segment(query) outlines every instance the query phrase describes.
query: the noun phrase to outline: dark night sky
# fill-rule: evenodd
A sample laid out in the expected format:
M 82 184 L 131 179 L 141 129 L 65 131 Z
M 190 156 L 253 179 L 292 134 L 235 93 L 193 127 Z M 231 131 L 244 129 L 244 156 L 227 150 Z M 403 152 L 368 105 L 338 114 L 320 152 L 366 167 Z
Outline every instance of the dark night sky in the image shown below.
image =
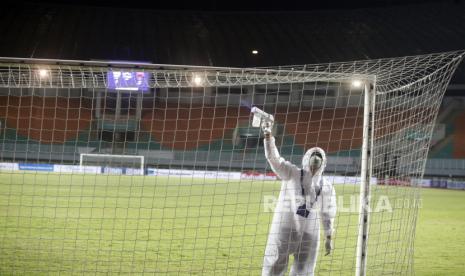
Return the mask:
M 131 2 L 130 1 L 88 0 L 51 0 L 39 1 L 7 0 L 7 2 L 18 3 L 36 3 L 56 5 L 106 7 L 164 10 L 206 11 L 304 11 L 334 9 L 352 9 L 380 7 L 387 7 L 438 2 L 445 2 L 458 3 L 464 0 L 348 0 L 344 1 L 328 0 L 289 0 L 285 1 L 261 0 L 232 0 L 228 1 L 210 0 L 187 0 L 169 1 L 143 0 Z
M 0 11 L 0 56 L 85 60 L 121 60 L 144 61 L 162 64 L 179 64 L 248 67 L 331 62 L 413 55 L 465 49 L 465 4 L 463 0 L 426 1 L 422 0 L 383 0 L 361 1 L 308 0 L 252 1 L 239 0 L 233 1 L 178 1 L 128 1 L 124 2 L 91 0 L 79 1 L 75 0 L 15 1 L 7 0 Z M 462 64 L 454 77 L 454 83 L 465 83 L 465 64 Z M 252 49 L 259 49 L 260 55 L 251 55 Z

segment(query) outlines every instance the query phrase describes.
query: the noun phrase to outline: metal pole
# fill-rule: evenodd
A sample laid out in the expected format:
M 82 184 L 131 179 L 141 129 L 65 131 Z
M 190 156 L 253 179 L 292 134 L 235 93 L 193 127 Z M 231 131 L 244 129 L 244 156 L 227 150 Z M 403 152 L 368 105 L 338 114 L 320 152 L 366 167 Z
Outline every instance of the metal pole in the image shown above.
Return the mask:
M 363 131 L 362 158 L 361 163 L 360 203 L 359 214 L 359 229 L 356 256 L 356 276 L 366 276 L 367 252 L 368 231 L 369 225 L 370 199 L 371 160 L 372 139 L 373 123 L 374 93 L 374 90 L 370 83 L 366 83 L 364 87 L 364 108 Z
M 81 173 L 83 169 L 82 165 L 83 167 L 83 155 L 81 152 L 80 157 L 80 164 L 79 162 L 80 166 L 79 167 Z
M 141 156 L 141 175 L 142 175 L 146 174 L 144 173 L 145 161 L 145 157 L 143 156 Z

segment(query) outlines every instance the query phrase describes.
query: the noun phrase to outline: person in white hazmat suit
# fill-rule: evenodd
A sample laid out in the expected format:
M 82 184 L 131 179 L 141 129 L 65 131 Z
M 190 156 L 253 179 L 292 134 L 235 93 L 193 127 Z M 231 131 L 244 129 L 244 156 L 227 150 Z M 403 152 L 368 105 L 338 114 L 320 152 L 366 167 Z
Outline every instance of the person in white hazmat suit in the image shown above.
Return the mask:
M 272 122 L 262 122 L 261 127 L 265 136 L 264 143 L 265 155 L 272 169 L 282 181 L 280 192 L 268 237 L 263 264 L 262 275 L 284 275 L 288 267 L 289 256 L 293 253 L 294 259 L 289 275 L 314 275 L 320 240 L 320 217 L 324 228 L 325 248 L 326 255 L 330 254 L 333 249 L 333 241 L 332 243 L 334 219 L 336 212 L 336 195 L 333 185 L 324 179 L 322 175 L 326 165 L 326 156 L 324 150 L 318 147 L 311 148 L 304 154 L 302 162 L 302 169 L 281 157 L 276 147 L 274 138 L 272 134 Z

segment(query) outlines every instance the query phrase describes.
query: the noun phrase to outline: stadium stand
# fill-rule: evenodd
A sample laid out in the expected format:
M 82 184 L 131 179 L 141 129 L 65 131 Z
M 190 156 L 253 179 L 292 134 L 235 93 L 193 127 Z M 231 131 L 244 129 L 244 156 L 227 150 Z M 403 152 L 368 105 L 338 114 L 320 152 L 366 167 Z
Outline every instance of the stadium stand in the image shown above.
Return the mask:
M 0 117 L 4 117 L 6 122 L 6 127 L 16 130 L 18 135 L 25 136 L 42 143 L 48 144 L 53 143 L 63 143 L 68 140 L 76 139 L 80 131 L 89 128 L 92 117 L 92 111 L 86 106 L 93 106 L 87 99 L 71 98 L 55 97 L 25 96 L 21 97 L 11 96 L 1 96 L 0 99 Z

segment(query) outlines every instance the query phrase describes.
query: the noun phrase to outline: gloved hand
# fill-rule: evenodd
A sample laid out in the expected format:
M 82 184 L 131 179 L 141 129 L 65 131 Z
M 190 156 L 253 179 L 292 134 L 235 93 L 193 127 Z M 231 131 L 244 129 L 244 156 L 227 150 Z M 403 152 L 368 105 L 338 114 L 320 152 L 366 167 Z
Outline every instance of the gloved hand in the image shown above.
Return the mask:
M 269 135 L 272 134 L 273 122 L 267 121 L 263 121 L 261 125 L 262 130 L 265 135 Z
M 329 255 L 333 249 L 333 243 L 331 237 L 332 236 L 327 236 L 325 240 L 325 256 Z

